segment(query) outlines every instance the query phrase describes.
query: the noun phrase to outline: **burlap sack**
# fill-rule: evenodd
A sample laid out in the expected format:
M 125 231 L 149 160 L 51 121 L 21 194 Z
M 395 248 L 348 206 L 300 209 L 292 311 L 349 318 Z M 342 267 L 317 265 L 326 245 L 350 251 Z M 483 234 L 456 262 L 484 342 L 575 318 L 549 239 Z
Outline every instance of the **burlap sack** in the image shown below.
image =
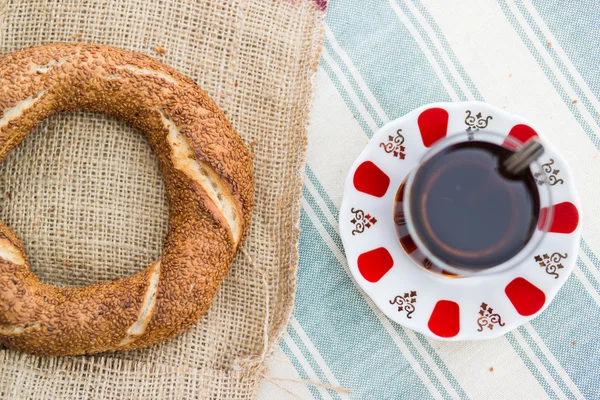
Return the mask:
M 322 3 L 305 0 L 9 0 L 0 0 L 0 55 L 33 44 L 61 41 L 97 42 L 147 53 L 160 59 L 197 81 L 226 113 L 255 154 L 256 202 L 250 234 L 207 315 L 191 330 L 171 341 L 142 351 L 64 358 L 40 358 L 0 349 L 0 398 L 64 399 L 69 398 L 136 399 L 177 398 L 254 398 L 264 369 L 263 362 L 289 320 L 295 287 L 300 187 L 306 139 L 305 134 L 314 73 L 321 44 Z M 168 206 L 157 162 L 143 135 L 120 121 L 82 111 L 52 116 L 33 132 L 0 166 L 0 218 L 23 239 L 33 270 L 43 282 L 60 285 L 83 285 L 130 275 L 159 258 L 166 229 Z

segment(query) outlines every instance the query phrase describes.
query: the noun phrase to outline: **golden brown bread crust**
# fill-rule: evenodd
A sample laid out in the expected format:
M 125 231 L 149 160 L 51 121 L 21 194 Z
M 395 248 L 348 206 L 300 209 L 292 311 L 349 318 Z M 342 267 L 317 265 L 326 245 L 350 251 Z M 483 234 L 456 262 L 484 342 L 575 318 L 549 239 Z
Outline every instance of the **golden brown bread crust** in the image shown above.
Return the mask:
M 80 288 L 60 288 L 41 283 L 29 269 L 22 243 L 8 227 L 0 223 L 0 344 L 29 353 L 43 355 L 71 355 L 143 348 L 168 339 L 188 328 L 207 311 L 249 226 L 253 202 L 254 183 L 251 157 L 242 140 L 213 101 L 195 83 L 164 64 L 144 55 L 102 45 L 72 44 L 52 44 L 20 50 L 0 58 L 0 161 L 44 119 L 56 112 L 83 108 L 122 118 L 145 133 L 159 160 L 169 200 L 169 226 L 161 259 L 144 270 L 130 277 Z

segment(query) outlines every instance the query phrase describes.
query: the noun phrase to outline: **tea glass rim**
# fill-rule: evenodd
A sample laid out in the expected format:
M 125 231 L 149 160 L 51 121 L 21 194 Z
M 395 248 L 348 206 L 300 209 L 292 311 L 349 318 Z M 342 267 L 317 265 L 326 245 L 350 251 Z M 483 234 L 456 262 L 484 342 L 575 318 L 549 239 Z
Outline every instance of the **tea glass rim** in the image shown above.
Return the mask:
M 552 201 L 552 195 L 547 184 L 535 185 L 540 200 L 539 202 L 538 219 L 535 224 L 536 228 L 526 244 L 521 250 L 506 261 L 491 267 L 479 269 L 468 269 L 452 265 L 442 260 L 426 246 L 413 225 L 411 207 L 411 193 L 416 175 L 420 169 L 425 163 L 445 149 L 455 144 L 473 142 L 485 142 L 495 144 L 504 147 L 507 143 L 513 146 L 511 150 L 517 150 L 524 146 L 522 142 L 513 138 L 490 130 L 476 132 L 477 137 L 472 136 L 467 132 L 458 133 L 439 140 L 421 156 L 415 167 L 411 170 L 404 185 L 403 206 L 407 230 L 416 246 L 435 266 L 460 277 L 467 277 L 500 273 L 513 268 L 520 264 L 538 248 L 549 228 L 553 218 Z M 541 174 L 543 181 L 547 183 L 547 176 L 538 158 L 529 167 L 532 174 Z M 544 224 L 541 228 L 538 223 L 542 214 L 542 209 L 546 209 Z

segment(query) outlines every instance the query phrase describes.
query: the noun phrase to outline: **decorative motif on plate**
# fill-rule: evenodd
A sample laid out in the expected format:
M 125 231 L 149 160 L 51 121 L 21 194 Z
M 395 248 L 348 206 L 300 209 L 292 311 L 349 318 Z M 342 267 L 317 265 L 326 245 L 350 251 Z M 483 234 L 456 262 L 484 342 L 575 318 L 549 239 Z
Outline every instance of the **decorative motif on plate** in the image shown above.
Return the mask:
M 395 224 L 399 226 L 403 226 L 406 225 L 405 215 L 403 211 L 398 211 L 394 216 L 394 220 Z
M 466 130 L 468 135 L 468 140 L 474 140 L 474 133 L 481 129 L 485 129 L 488 125 L 489 121 L 493 119 L 493 116 L 488 116 L 484 118 L 480 111 L 477 115 L 472 115 L 471 109 L 466 111 L 465 123 L 467 126 Z
M 541 268 L 544 268 L 546 273 L 550 275 L 553 275 L 555 279 L 559 278 L 558 270 L 563 269 L 564 267 L 561 262 L 564 259 L 568 258 L 568 254 L 566 252 L 564 255 L 556 252 L 551 255 L 545 254 L 536 255 L 534 258 Z
M 496 326 L 503 326 L 506 324 L 501 320 L 501 316 L 493 310 L 490 306 L 483 302 L 481 303 L 479 313 L 480 317 L 477 319 L 477 323 L 479 326 L 478 332 L 482 332 L 486 326 L 490 331 Z
M 350 222 L 354 225 L 354 229 L 352 232 L 353 236 L 357 234 L 363 233 L 365 229 L 369 229 L 371 226 L 375 225 L 377 221 L 375 217 L 374 217 L 369 214 L 365 214 L 363 210 L 355 210 L 355 208 L 352 208 L 351 211 L 354 215 L 354 218 Z
M 394 299 L 389 301 L 390 304 L 394 305 L 394 304 L 398 306 L 398 312 L 405 312 L 407 318 L 411 319 L 412 318 L 411 314 L 415 311 L 415 304 L 417 300 L 417 291 L 412 291 L 409 293 L 404 293 L 404 295 L 397 295 Z
M 548 163 L 543 164 L 542 167 L 547 176 L 545 176 L 540 172 L 535 172 L 534 176 L 537 182 L 540 186 L 547 182 L 551 186 L 558 184 L 564 184 L 564 180 L 557 177 L 561 170 L 553 168 L 554 159 L 550 159 Z
M 431 260 L 428 259 L 430 258 L 425 258 L 425 260 L 423 262 L 423 267 L 428 270 L 430 270 L 433 266 L 433 264 Z
M 386 153 L 391 154 L 395 157 L 401 160 L 404 160 L 406 155 L 405 152 L 405 146 L 403 146 L 405 139 L 401 133 L 403 129 L 398 129 L 396 135 L 397 136 L 388 136 L 388 141 L 385 143 L 381 142 L 379 146 L 383 148 Z

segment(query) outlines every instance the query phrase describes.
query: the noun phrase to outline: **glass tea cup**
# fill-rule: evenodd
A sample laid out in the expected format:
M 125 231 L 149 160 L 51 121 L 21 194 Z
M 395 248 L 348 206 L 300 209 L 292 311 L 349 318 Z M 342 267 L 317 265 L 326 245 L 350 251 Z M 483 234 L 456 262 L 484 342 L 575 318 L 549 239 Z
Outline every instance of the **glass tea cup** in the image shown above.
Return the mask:
M 394 220 L 399 240 L 404 250 L 415 263 L 433 273 L 449 277 L 466 277 L 481 274 L 498 273 L 518 265 L 538 247 L 552 220 L 551 196 L 543 166 L 534 160 L 520 173 L 515 175 L 503 170 L 502 162 L 525 145 L 515 139 L 487 131 L 479 131 L 475 137 L 467 133 L 460 133 L 440 140 L 427 151 L 418 164 L 409 174 L 397 191 L 394 207 Z

